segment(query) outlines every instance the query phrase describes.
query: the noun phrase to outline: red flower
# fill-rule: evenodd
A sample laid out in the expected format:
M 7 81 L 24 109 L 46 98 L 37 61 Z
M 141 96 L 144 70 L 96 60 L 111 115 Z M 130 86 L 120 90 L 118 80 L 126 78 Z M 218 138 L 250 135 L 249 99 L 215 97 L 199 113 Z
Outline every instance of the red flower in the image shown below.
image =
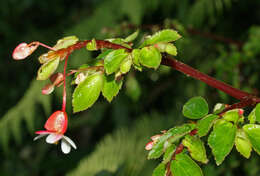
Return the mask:
M 60 139 L 61 141 L 61 146 L 62 152 L 66 154 L 70 152 L 71 148 L 71 146 L 75 149 L 77 148 L 75 144 L 69 137 L 63 135 L 66 132 L 68 123 L 68 120 L 66 112 L 61 111 L 57 111 L 53 113 L 46 122 L 44 126 L 44 128 L 47 130 L 37 131 L 34 133 L 38 134 L 40 134 L 33 139 L 36 140 L 47 135 L 46 142 L 50 144 L 56 144 Z

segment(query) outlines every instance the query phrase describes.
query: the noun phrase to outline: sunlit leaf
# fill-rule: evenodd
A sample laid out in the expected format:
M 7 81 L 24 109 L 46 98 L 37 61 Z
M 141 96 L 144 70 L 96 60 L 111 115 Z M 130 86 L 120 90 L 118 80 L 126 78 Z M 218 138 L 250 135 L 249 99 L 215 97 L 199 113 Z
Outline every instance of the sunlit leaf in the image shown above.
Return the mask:
M 82 111 L 92 106 L 98 98 L 103 87 L 103 74 L 99 73 L 97 73 L 90 76 L 89 76 L 75 88 L 73 95 L 73 99 L 72 103 L 73 107 L 73 111 L 76 112 Z
M 114 75 L 104 75 L 104 85 L 102 91 L 103 96 L 110 102 L 111 102 L 113 98 L 117 95 L 122 86 L 123 81 L 121 80 L 119 81 L 115 80 L 115 79 Z
M 131 55 L 128 55 L 122 62 L 120 68 L 120 72 L 124 74 L 125 74 L 130 71 L 132 64 L 132 59 Z
M 65 37 L 57 41 L 57 43 L 53 48 L 57 50 L 61 49 L 66 48 L 76 43 L 77 43 L 78 39 L 76 36 L 67 36 L 69 37 Z
M 90 51 L 94 51 L 97 50 L 96 40 L 94 39 L 92 39 L 88 44 L 87 42 L 86 49 Z
M 243 130 L 244 129 L 238 129 L 236 134 L 235 143 L 236 148 L 238 152 L 246 158 L 249 158 L 252 150 L 252 147 L 250 142 L 246 134 Z
M 205 165 L 208 161 L 204 144 L 198 136 L 196 136 L 186 135 L 182 142 L 183 145 L 188 148 L 188 150 L 192 158 L 195 160 L 204 163 Z
M 218 116 L 213 114 L 210 114 L 201 119 L 197 122 L 198 135 L 201 137 L 202 137 L 208 134 L 209 131 L 213 125 L 214 121 L 218 118 Z
M 185 125 L 175 127 L 170 129 L 158 139 L 158 141 L 154 144 L 152 149 L 149 153 L 148 155 L 148 159 L 154 159 L 160 157 L 163 153 L 165 143 L 168 139 L 168 141 L 170 144 L 178 140 L 187 134 L 195 128 L 197 126 L 194 124 L 183 124 Z
M 155 47 L 151 46 L 149 47 L 145 47 L 141 49 L 140 54 L 139 62 L 144 66 L 150 68 L 152 68 L 157 69 L 159 66 L 161 62 L 162 57 L 160 52 Z
M 211 149 L 216 161 L 216 164 L 219 165 L 224 161 L 225 157 L 229 154 L 233 147 L 235 141 L 236 131 L 237 129 L 235 125 L 230 122 L 224 121 L 226 120 L 220 119 L 222 120 L 218 120 L 214 125 L 213 131 L 211 133 L 208 139 L 208 143 Z
M 37 80 L 46 80 L 54 73 L 57 68 L 59 64 L 60 58 L 56 58 L 56 59 L 51 60 L 41 66 L 38 71 Z
M 131 41 L 135 40 L 139 33 L 139 30 L 137 30 L 137 31 L 133 33 L 124 39 L 124 42 L 128 43 L 129 42 L 133 42 Z
M 171 160 L 172 156 L 176 149 L 176 145 L 173 144 L 171 145 L 167 148 L 163 157 L 163 163 L 165 163 L 165 164 L 169 162 Z
M 166 168 L 165 164 L 161 163 L 154 169 L 152 176 L 165 176 L 166 172 Z
M 116 72 L 120 67 L 121 63 L 128 54 L 126 53 L 124 49 L 117 49 L 119 50 L 115 50 L 111 52 L 107 55 L 106 56 L 104 60 L 104 67 L 107 74 L 110 74 Z
M 203 176 L 202 170 L 201 169 L 187 154 L 181 153 L 179 154 L 177 154 L 175 158 L 171 163 L 170 167 L 172 174 L 172 175 L 177 176 Z
M 254 150 L 260 155 L 260 125 L 254 124 L 248 124 L 243 126 L 243 129 L 247 135 L 251 143 Z
M 172 42 L 177 40 L 181 37 L 177 32 L 177 31 L 170 29 L 164 29 L 166 30 L 162 30 L 158 32 L 146 39 L 140 47 L 141 48 L 145 46 L 154 44 L 162 42 Z

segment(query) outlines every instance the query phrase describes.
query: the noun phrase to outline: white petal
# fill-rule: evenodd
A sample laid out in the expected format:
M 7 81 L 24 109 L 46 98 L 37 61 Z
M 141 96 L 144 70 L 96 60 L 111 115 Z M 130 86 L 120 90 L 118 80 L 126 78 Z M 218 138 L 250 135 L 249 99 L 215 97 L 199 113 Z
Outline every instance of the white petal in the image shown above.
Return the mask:
M 64 154 L 68 154 L 71 150 L 71 146 L 66 140 L 62 139 L 61 143 L 61 147 L 62 151 Z
M 37 136 L 32 140 L 34 141 L 47 135 L 48 134 L 41 134 Z
M 46 138 L 46 142 L 50 144 L 52 144 L 56 142 L 61 139 L 63 135 L 54 133 L 51 134 L 47 136 L 49 137 Z
M 77 148 L 75 144 L 69 137 L 65 136 L 63 136 L 63 139 L 67 140 L 65 141 L 68 142 L 74 149 L 78 149 Z

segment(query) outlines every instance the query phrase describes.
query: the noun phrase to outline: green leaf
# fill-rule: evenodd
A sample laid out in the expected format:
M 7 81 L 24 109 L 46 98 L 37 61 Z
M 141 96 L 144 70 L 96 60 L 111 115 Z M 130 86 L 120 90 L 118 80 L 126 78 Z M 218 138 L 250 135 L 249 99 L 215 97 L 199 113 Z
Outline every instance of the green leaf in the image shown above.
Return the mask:
M 140 51 L 142 50 L 138 49 L 133 49 L 132 54 L 131 52 L 134 66 L 134 68 L 140 71 L 142 71 L 142 68 L 140 64 Z
M 166 172 L 166 168 L 165 164 L 161 163 L 154 169 L 152 176 L 165 176 Z
M 161 54 L 155 47 L 151 46 L 149 47 L 145 47 L 141 49 L 140 54 L 139 62 L 144 66 L 149 67 L 147 68 L 152 68 L 157 69 L 159 66 L 161 62 L 161 58 L 162 58 Z
M 175 160 L 172 161 L 170 167 L 172 174 L 172 175 L 177 176 L 203 176 L 203 174 L 201 168 L 187 155 L 183 153 L 181 153 L 176 155 Z
M 259 122 L 260 124 L 260 104 L 259 102 L 249 115 L 248 118 L 250 120 L 250 124 L 251 123 Z
M 219 165 L 224 161 L 225 157 L 229 154 L 233 147 L 235 141 L 236 131 L 236 126 L 231 123 L 221 119 L 222 120 L 218 120 L 214 125 L 213 131 L 211 133 L 208 139 L 208 143 L 211 149 L 216 161 L 216 164 Z
M 201 119 L 197 122 L 198 135 L 201 137 L 202 137 L 208 134 L 209 131 L 213 125 L 214 121 L 219 118 L 217 117 L 219 116 L 212 114 L 210 114 Z
M 122 61 L 120 68 L 120 72 L 123 74 L 125 74 L 130 71 L 132 64 L 132 58 L 130 54 Z
M 244 125 L 243 128 L 249 139 L 251 143 L 254 150 L 260 155 L 260 125 L 254 124 L 246 124 L 248 125 Z
M 93 39 L 88 43 L 87 42 L 86 49 L 90 51 L 94 51 L 97 50 L 96 41 L 97 40 Z
M 236 123 L 238 120 L 240 116 L 239 113 L 240 110 L 238 109 L 234 109 L 226 112 L 222 115 L 224 117 L 222 118 L 228 121 Z
M 169 43 L 166 45 L 165 52 L 171 55 L 176 56 L 177 54 L 177 48 L 175 47 L 176 46 L 171 43 Z
M 256 122 L 256 118 L 255 111 L 257 109 L 253 109 L 248 116 L 248 118 L 251 124 L 254 124 Z
M 136 39 L 139 33 L 139 30 L 137 30 L 137 31 L 133 33 L 124 39 L 124 42 L 129 43 L 127 42 L 131 42 Z
M 176 145 L 173 144 L 171 145 L 167 148 L 163 157 L 163 163 L 166 164 L 171 160 L 172 156 L 176 149 Z
M 89 76 L 75 88 L 73 95 L 72 106 L 73 104 L 73 111 L 76 112 L 82 111 L 92 106 L 98 98 L 103 87 L 103 74 L 99 73 L 97 73 L 90 76 Z
M 57 68 L 59 64 L 60 58 L 56 58 L 56 59 L 51 60 L 41 66 L 38 71 L 37 80 L 46 80 L 54 73 Z
M 122 86 L 123 81 L 121 80 L 119 81 L 115 80 L 115 79 L 114 75 L 104 75 L 104 85 L 102 91 L 103 96 L 110 102 L 111 102 L 113 98 L 117 95 Z
M 175 41 L 182 37 L 177 33 L 177 31 L 170 29 L 164 29 L 166 30 L 162 30 L 149 37 L 150 38 L 146 39 L 140 47 L 141 48 L 148 45 L 152 45 L 157 43 L 166 42 L 164 43 L 171 42 Z
M 75 36 L 67 36 L 69 37 L 65 37 L 57 41 L 57 43 L 53 48 L 57 50 L 61 49 L 66 48 L 78 42 L 78 38 Z
M 190 154 L 193 159 L 203 163 L 206 164 L 208 161 L 206 154 L 206 152 L 204 144 L 200 139 L 198 136 L 196 136 L 186 135 L 182 142 L 183 145 L 188 148 L 188 150 Z
M 117 49 L 119 50 L 114 50 L 107 55 L 104 60 L 104 67 L 107 74 L 110 74 L 116 72 L 119 68 L 121 64 L 121 63 L 128 54 L 126 53 L 124 49 Z
M 199 119 L 203 117 L 208 114 L 209 108 L 208 110 L 208 105 L 204 98 L 200 97 L 193 97 L 188 102 L 187 101 L 183 107 L 183 111 L 182 111 L 184 116 L 191 119 Z
M 159 157 L 163 154 L 165 142 L 169 139 L 169 144 L 175 142 L 187 134 L 195 128 L 197 126 L 194 124 L 184 124 L 184 125 L 176 127 L 170 129 L 158 139 L 158 141 L 154 144 L 152 149 L 149 153 L 148 155 L 148 159 L 155 159 Z
M 235 143 L 236 148 L 238 152 L 246 158 L 248 159 L 250 156 L 252 149 L 251 143 L 250 142 L 246 134 L 243 130 L 244 129 L 238 129 L 236 134 Z
M 109 53 L 113 51 L 113 49 L 104 49 L 104 51 L 101 51 L 103 52 L 99 54 L 96 58 L 99 59 L 104 59 Z

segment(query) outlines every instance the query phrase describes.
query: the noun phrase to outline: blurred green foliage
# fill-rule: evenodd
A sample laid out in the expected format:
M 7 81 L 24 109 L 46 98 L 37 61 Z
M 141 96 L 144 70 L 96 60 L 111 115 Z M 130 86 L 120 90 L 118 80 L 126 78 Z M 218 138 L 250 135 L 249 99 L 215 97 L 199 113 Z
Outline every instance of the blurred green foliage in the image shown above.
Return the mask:
M 6 176 L 15 175 L 20 176 L 85 175 L 101 176 L 118 175 L 150 175 L 156 163 L 145 160 L 146 153 L 143 148 L 150 136 L 164 130 L 182 123 L 184 119 L 181 115 L 182 105 L 193 96 L 205 96 L 211 107 L 218 102 L 229 103 L 235 103 L 234 99 L 193 79 L 165 67 L 160 67 L 158 71 L 146 70 L 142 72 L 131 72 L 125 80 L 130 83 L 124 84 L 118 96 L 110 104 L 101 98 L 91 109 L 81 113 L 74 114 L 69 110 L 70 121 L 68 135 L 76 140 L 78 148 L 69 155 L 63 155 L 60 151 L 59 146 L 46 145 L 44 140 L 32 142 L 34 130 L 41 129 L 51 110 L 60 108 L 62 90 L 58 89 L 53 96 L 47 97 L 40 95 L 42 83 L 34 81 L 39 65 L 37 59 L 44 49 L 38 51 L 25 61 L 16 62 L 11 59 L 12 50 L 19 43 L 23 41 L 28 42 L 36 40 L 52 45 L 60 38 L 70 35 L 75 35 L 81 39 L 100 39 L 120 36 L 125 37 L 135 30 L 133 26 L 141 26 L 141 34 L 146 35 L 157 31 L 160 27 L 174 24 L 183 36 L 176 44 L 178 49 L 178 54 L 176 58 L 202 71 L 241 89 L 257 94 L 260 87 L 258 79 L 260 66 L 258 62 L 260 50 L 259 38 L 260 28 L 260 1 L 210 0 L 191 1 L 165 0 L 99 0 L 79 1 L 59 0 L 55 1 L 9 0 L 0 2 L 0 31 L 1 83 L 0 90 L 1 96 L 0 143 L 0 176 Z M 220 167 L 216 167 L 213 157 L 209 158 L 210 163 L 203 168 L 206 176 L 228 176 L 239 175 L 256 176 L 260 174 L 260 158 L 254 154 L 249 160 L 243 159 L 237 152 L 233 152 Z M 69 61 L 69 68 L 76 68 L 81 64 L 91 59 L 91 53 L 83 50 L 74 53 Z M 212 35 L 219 35 L 244 42 L 240 48 L 233 44 L 212 39 Z M 192 33 L 189 29 L 195 29 L 204 35 Z

